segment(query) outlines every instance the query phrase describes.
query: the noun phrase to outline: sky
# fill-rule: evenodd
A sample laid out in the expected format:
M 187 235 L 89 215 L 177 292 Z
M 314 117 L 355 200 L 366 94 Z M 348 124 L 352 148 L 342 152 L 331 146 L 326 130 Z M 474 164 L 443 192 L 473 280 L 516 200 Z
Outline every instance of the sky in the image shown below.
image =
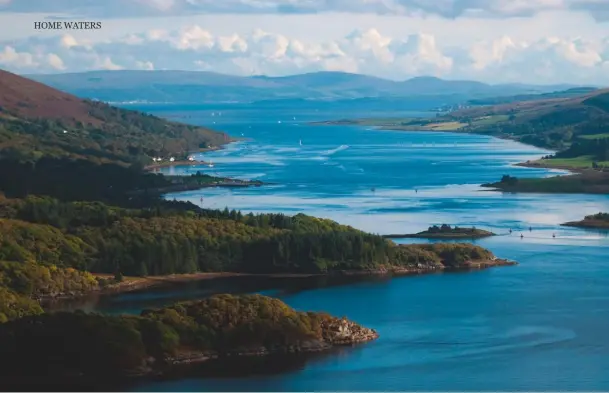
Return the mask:
M 609 86 L 609 0 L 0 0 L 0 68 L 21 74 L 130 69 L 151 70 L 169 69 L 210 71 L 238 75 L 288 75 L 319 71 L 340 71 L 372 75 L 395 80 L 402 80 L 418 76 L 434 76 L 446 79 L 475 80 L 491 83 L 575 84 Z M 35 22 L 50 22 L 89 21 L 101 22 L 101 28 L 92 30 L 35 30 Z

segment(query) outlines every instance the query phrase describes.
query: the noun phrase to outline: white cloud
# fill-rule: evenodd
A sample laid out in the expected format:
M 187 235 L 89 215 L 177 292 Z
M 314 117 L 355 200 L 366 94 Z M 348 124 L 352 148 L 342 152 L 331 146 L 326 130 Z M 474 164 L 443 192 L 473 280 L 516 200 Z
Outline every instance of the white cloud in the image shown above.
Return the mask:
M 361 73 L 399 80 L 422 75 L 431 75 L 452 79 L 472 79 L 495 83 L 508 82 L 539 83 L 571 83 L 609 85 L 607 66 L 609 59 L 609 36 L 595 39 L 563 36 L 529 39 L 508 35 L 455 45 L 428 32 L 404 35 L 388 34 L 381 27 L 356 30 L 342 37 L 322 40 L 297 38 L 256 28 L 248 33 L 217 34 L 199 25 L 190 25 L 174 30 L 154 30 L 96 42 L 92 42 L 69 35 L 50 37 L 32 37 L 14 42 L 0 42 L 0 63 L 3 67 L 18 72 L 25 68 L 30 72 L 82 71 L 96 69 L 177 69 L 206 70 L 230 74 L 247 75 L 256 74 L 281 75 L 328 70 Z
M 136 66 L 138 69 L 147 70 L 155 70 L 154 65 L 152 62 L 148 61 L 138 61 L 136 62 Z
M 94 64 L 94 68 L 96 69 L 109 70 L 119 70 L 124 68 L 114 63 L 110 58 L 110 57 L 105 56 L 107 57 L 97 58 Z
M 65 70 L 66 68 L 64 64 L 62 59 L 57 55 L 53 53 L 49 53 L 47 56 L 48 63 L 53 69 L 58 70 Z
M 38 66 L 38 63 L 35 62 L 34 57 L 31 53 L 25 52 L 19 52 L 15 50 L 12 46 L 5 46 L 3 51 L 0 54 L 0 64 L 7 68 L 13 69 L 30 68 Z
M 72 35 L 67 34 L 63 36 L 62 37 L 60 43 L 62 47 L 69 48 L 74 46 L 78 46 L 78 42 L 76 40 Z

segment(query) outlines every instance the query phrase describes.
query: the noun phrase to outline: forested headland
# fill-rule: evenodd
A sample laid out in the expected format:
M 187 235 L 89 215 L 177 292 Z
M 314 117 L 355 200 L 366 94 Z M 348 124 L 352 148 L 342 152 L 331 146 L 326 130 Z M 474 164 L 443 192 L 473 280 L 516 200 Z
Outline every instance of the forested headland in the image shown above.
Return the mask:
M 0 370 L 1 386 L 48 390 L 57 385 L 68 385 L 84 380 L 96 382 L 123 377 L 152 375 L 169 371 L 177 365 L 201 362 L 219 357 L 319 351 L 326 350 L 335 345 L 355 344 L 376 339 L 378 335 L 374 330 L 363 327 L 344 318 L 340 319 L 324 313 L 298 312 L 279 300 L 259 295 L 218 295 L 199 301 L 180 303 L 161 309 L 145 310 L 138 316 L 115 316 L 64 312 L 26 317 L 0 325 Z

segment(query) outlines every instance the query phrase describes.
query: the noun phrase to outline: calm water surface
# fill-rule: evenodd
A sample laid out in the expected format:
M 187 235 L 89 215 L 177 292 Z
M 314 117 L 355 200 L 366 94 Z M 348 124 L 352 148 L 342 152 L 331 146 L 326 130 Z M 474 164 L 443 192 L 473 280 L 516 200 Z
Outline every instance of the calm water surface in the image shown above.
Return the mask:
M 182 378 L 170 381 L 144 383 L 134 388 L 143 391 L 266 391 L 371 390 L 609 390 L 609 281 L 608 234 L 562 227 L 558 224 L 609 209 L 608 196 L 508 194 L 482 190 L 477 184 L 497 180 L 504 174 L 519 176 L 546 176 L 558 174 L 546 170 L 514 167 L 514 163 L 548 154 L 542 150 L 513 142 L 474 135 L 381 131 L 358 127 L 311 127 L 304 121 L 348 117 L 315 112 L 299 113 L 250 111 L 213 113 L 209 110 L 153 108 L 158 115 L 182 116 L 186 121 L 215 127 L 250 140 L 231 145 L 223 150 L 205 155 L 216 167 L 166 168 L 165 173 L 203 172 L 274 182 L 275 186 L 236 190 L 210 189 L 173 194 L 167 197 L 190 201 L 205 207 L 232 208 L 256 212 L 305 213 L 336 220 L 375 233 L 410 233 L 440 223 L 467 225 L 493 230 L 502 236 L 476 241 L 499 256 L 519 261 L 521 265 L 474 272 L 366 280 L 267 280 L 255 283 L 242 279 L 209 281 L 106 298 L 90 307 L 107 312 L 129 312 L 222 291 L 259 292 L 279 297 L 297 309 L 325 311 L 347 317 L 379 331 L 379 340 L 306 361 L 297 362 L 282 372 L 257 374 L 238 378 Z

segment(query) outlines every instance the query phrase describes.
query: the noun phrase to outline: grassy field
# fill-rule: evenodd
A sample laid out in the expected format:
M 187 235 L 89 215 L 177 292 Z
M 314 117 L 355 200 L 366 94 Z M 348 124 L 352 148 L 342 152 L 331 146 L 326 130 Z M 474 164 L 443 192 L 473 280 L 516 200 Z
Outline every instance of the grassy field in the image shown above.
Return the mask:
M 582 169 L 593 168 L 593 162 L 602 167 L 609 167 L 609 161 L 595 161 L 593 156 L 581 156 L 580 157 L 568 158 L 559 158 L 545 159 L 534 161 L 534 163 L 544 167 L 553 168 L 565 168 Z
M 484 184 L 481 186 L 507 192 L 553 193 L 609 194 L 609 173 L 592 170 L 584 170 L 582 173 L 574 175 L 564 175 L 545 178 L 520 178 L 513 182 L 500 182 Z
M 503 122 L 509 120 L 509 116 L 507 115 L 494 115 L 490 116 L 484 116 L 480 118 L 474 119 L 472 122 L 473 125 L 478 126 L 486 126 L 495 124 L 499 122 Z
M 595 139 L 609 138 L 609 133 L 602 133 L 602 134 L 584 135 L 582 135 L 578 136 L 582 139 L 594 140 Z
M 453 130 L 457 130 L 467 126 L 467 124 L 456 121 L 452 121 L 448 122 L 441 122 L 431 123 L 426 126 L 421 127 L 427 130 L 448 131 Z

